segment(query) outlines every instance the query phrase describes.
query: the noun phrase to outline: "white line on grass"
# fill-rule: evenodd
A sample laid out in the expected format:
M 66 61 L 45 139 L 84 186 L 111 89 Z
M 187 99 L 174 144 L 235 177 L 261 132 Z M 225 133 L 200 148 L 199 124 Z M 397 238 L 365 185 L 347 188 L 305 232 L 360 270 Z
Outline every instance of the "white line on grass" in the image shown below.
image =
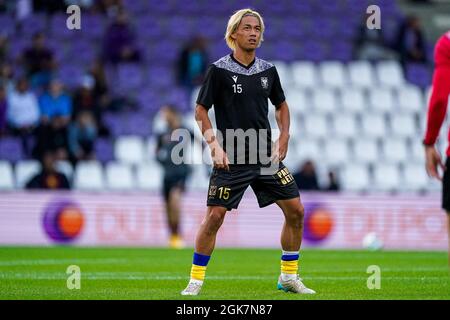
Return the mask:
M 0 266 L 16 266 L 39 265 L 56 265 L 79 264 L 120 264 L 129 263 L 129 260 L 125 259 L 121 259 L 113 258 L 109 259 L 105 258 L 96 258 L 82 259 L 76 258 L 74 259 L 30 259 L 18 260 L 0 261 Z
M 188 280 L 188 275 L 157 275 L 149 273 L 130 273 L 108 272 L 85 272 L 81 274 L 82 279 L 89 280 L 157 280 L 159 281 Z M 49 272 L 22 273 L 12 272 L 0 272 L 0 279 L 9 280 L 59 280 L 66 279 L 67 275 L 63 273 Z M 219 276 L 212 275 L 207 277 L 210 280 L 272 280 L 277 278 L 277 275 L 265 276 L 241 276 L 237 275 Z M 362 275 L 360 276 L 305 276 L 302 278 L 309 280 L 323 280 L 344 281 L 353 280 L 366 281 L 366 275 Z M 383 280 L 394 280 L 398 281 L 409 280 L 434 281 L 442 281 L 443 278 L 438 276 L 416 277 L 383 276 Z

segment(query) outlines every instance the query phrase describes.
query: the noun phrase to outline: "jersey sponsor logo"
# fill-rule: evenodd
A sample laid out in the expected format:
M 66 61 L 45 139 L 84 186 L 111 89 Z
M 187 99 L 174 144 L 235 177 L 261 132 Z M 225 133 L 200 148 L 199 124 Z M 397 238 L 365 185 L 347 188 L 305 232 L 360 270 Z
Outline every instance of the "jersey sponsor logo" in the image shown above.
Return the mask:
M 268 89 L 268 78 L 266 77 L 261 77 L 261 84 L 263 88 L 264 89 Z
M 236 83 L 237 83 L 238 76 L 234 75 L 233 77 L 232 75 L 232 78 L 235 84 Z
M 276 173 L 276 177 L 278 178 L 279 184 L 280 182 L 283 186 L 291 183 L 295 180 L 294 179 L 292 175 L 286 167 L 285 167 L 281 169 Z
M 208 193 L 210 197 L 214 197 L 216 195 L 217 191 L 217 186 L 213 185 L 211 185 L 209 189 L 209 193 Z

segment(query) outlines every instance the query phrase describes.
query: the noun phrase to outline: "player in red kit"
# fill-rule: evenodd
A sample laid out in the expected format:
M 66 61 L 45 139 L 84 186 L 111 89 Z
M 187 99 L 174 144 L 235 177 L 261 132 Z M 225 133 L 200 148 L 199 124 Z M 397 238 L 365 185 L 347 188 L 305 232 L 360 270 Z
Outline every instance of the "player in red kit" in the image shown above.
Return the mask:
M 435 145 L 435 143 L 444 120 L 448 104 L 450 92 L 450 31 L 449 31 L 441 37 L 436 44 L 435 49 L 435 68 L 433 78 L 432 94 L 429 104 L 426 133 L 424 140 L 426 160 L 426 169 L 428 174 L 432 177 L 441 180 L 443 184 L 442 208 L 446 210 L 447 216 L 449 244 L 449 266 L 450 264 L 450 173 L 448 169 L 450 166 L 450 144 L 448 145 L 446 153 L 447 157 L 445 167 Z M 444 172 L 443 177 L 439 174 L 438 167 L 442 168 Z M 447 138 L 450 140 L 450 130 Z

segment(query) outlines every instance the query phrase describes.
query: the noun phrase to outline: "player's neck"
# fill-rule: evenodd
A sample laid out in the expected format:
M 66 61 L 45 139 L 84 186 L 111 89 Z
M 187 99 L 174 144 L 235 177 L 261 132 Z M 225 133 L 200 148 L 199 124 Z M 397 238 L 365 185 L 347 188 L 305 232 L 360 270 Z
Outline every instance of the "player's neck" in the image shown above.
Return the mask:
M 233 56 L 237 61 L 246 66 L 248 66 L 254 61 L 256 53 L 255 50 L 249 51 L 240 50 L 239 48 L 233 52 Z

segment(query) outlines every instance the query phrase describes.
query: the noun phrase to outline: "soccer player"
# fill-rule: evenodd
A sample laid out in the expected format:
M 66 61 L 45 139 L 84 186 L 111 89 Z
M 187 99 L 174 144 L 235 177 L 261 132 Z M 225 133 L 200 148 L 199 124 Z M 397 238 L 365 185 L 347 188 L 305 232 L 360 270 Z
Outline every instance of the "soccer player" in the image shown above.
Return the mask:
M 440 154 L 434 146 L 446 113 L 450 91 L 450 31 L 449 31 L 441 37 L 436 44 L 434 56 L 435 60 L 435 68 L 433 77 L 432 92 L 429 104 L 426 132 L 423 142 L 425 146 L 426 168 L 428 174 L 432 177 L 442 181 L 443 185 L 442 207 L 447 214 L 449 245 L 449 266 L 450 264 L 450 175 L 449 171 L 450 161 L 450 144 L 446 150 L 447 159 L 444 167 Z M 444 170 L 443 178 L 439 172 L 438 167 Z
M 182 122 L 179 113 L 175 107 L 170 105 L 165 105 L 161 110 L 167 123 L 167 127 L 166 131 L 160 134 L 157 139 L 156 157 L 163 167 L 164 171 L 163 186 L 163 192 L 165 203 L 168 225 L 170 234 L 169 245 L 172 248 L 179 249 L 184 247 L 184 243 L 180 235 L 179 225 L 180 217 L 180 207 L 181 195 L 185 187 L 185 182 L 190 172 L 190 167 L 185 163 L 175 164 L 172 160 L 171 155 L 174 147 L 179 143 L 171 139 L 172 133 L 176 130 L 181 129 L 188 130 L 182 127 Z
M 234 13 L 229 19 L 225 39 L 232 52 L 209 66 L 207 74 L 197 100 L 195 117 L 204 137 L 210 148 L 214 167 L 210 177 L 206 215 L 197 232 L 189 285 L 180 294 L 185 295 L 198 295 L 203 283 L 207 266 L 215 246 L 216 235 L 225 218 L 227 211 L 237 207 L 247 187 L 251 186 L 261 207 L 276 203 L 283 212 L 285 219 L 281 234 L 281 273 L 278 279 L 278 289 L 288 292 L 307 294 L 316 293 L 304 285 L 298 275 L 299 252 L 302 238 L 304 209 L 301 203 L 298 189 L 292 175 L 281 161 L 285 158 L 288 148 L 290 119 L 289 111 L 275 66 L 255 56 L 255 52 L 263 40 L 264 22 L 259 13 L 250 9 L 243 9 Z M 276 119 L 280 132 L 279 139 L 272 145 L 270 124 L 268 118 L 268 98 L 276 108 Z M 217 128 L 217 134 L 212 133 L 212 127 L 207 111 L 214 105 Z M 240 136 L 238 132 L 253 132 L 258 132 L 257 141 Z M 265 170 L 268 165 L 276 168 L 269 175 Z M 237 134 L 233 137 L 227 136 L 230 131 Z M 252 156 L 257 155 L 257 161 L 252 161 Z M 265 161 L 268 157 L 271 161 Z

